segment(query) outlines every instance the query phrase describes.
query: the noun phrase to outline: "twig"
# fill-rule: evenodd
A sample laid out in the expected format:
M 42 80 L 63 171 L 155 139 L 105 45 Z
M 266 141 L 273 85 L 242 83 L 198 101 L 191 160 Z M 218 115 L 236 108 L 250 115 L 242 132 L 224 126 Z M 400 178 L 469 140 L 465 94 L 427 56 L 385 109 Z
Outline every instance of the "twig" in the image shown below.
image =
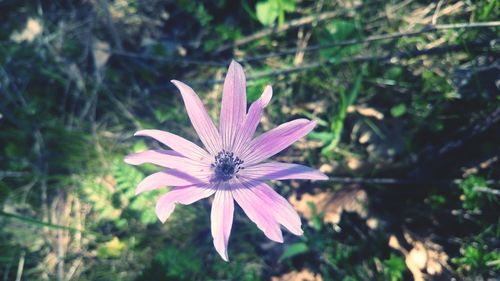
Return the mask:
M 395 39 L 416 36 L 424 33 L 433 32 L 450 29 L 494 27 L 500 26 L 500 21 L 496 21 L 494 22 L 466 23 L 454 24 L 446 24 L 430 26 L 426 26 L 420 30 L 414 31 L 376 35 L 370 36 L 362 40 L 354 39 L 327 44 L 318 45 L 302 48 L 290 48 L 278 52 L 244 58 L 239 60 L 241 62 L 247 62 L 263 60 L 268 58 L 293 54 L 300 52 L 309 52 L 336 47 L 370 43 L 377 41 Z M 118 56 L 164 62 L 174 62 L 192 65 L 202 65 L 218 67 L 223 67 L 227 66 L 227 62 L 223 61 L 203 61 L 186 58 L 166 57 L 151 55 L 128 51 L 106 48 L 98 48 L 99 50 L 113 54 Z
M 456 185 L 461 183 L 465 180 L 461 179 L 434 179 L 420 180 L 413 178 L 373 178 L 351 177 L 329 177 L 327 181 L 329 182 L 347 184 L 367 184 L 390 185 L 418 185 L 441 184 Z M 488 180 L 486 183 L 490 185 L 499 185 L 500 181 L 496 180 Z M 492 190 L 499 193 L 500 193 L 498 190 Z
M 486 187 L 477 186 L 473 188 L 474 191 L 479 192 L 486 193 L 498 196 L 500 196 L 500 190 L 493 189 Z
M 65 263 L 65 256 L 63 242 L 63 232 L 61 229 L 57 229 L 59 230 L 56 230 L 57 240 L 57 260 L 58 258 L 57 265 L 57 276 L 59 281 L 63 281 L 65 280 L 64 276 L 65 270 L 64 271 Z
M 82 264 L 82 259 L 80 258 L 78 258 L 72 265 L 68 271 L 67 275 L 66 276 L 66 280 L 73 280 L 73 276 L 74 276 L 78 269 Z
M 240 62 L 246 62 L 262 60 L 273 57 L 294 54 L 297 52 L 308 52 L 336 47 L 337 47 L 369 43 L 377 41 L 395 39 L 406 37 L 411 37 L 423 34 L 424 33 L 437 32 L 437 31 L 453 29 L 495 27 L 500 26 L 500 21 L 494 21 L 492 22 L 464 23 L 452 24 L 430 25 L 416 31 L 401 32 L 384 34 L 370 36 L 362 40 L 354 39 L 326 44 L 316 45 L 305 48 L 292 48 L 273 53 L 262 55 L 258 55 L 240 60 Z
M 479 48 L 488 47 L 495 44 L 496 40 L 492 40 L 491 42 L 474 42 L 467 44 L 458 44 L 443 46 L 420 50 L 416 49 L 406 52 L 401 52 L 391 55 L 392 54 L 376 56 L 360 56 L 338 60 L 339 61 L 323 61 L 301 65 L 296 67 L 291 67 L 283 69 L 260 72 L 247 77 L 247 81 L 254 80 L 262 78 L 288 74 L 297 72 L 306 71 L 313 69 L 330 65 L 339 65 L 362 62 L 373 61 L 380 61 L 384 62 L 389 61 L 396 61 L 400 59 L 415 57 L 425 55 L 437 55 L 437 54 L 475 49 Z M 190 85 L 206 85 L 219 84 L 225 81 L 221 79 L 216 80 L 197 80 L 189 82 Z M 173 87 L 169 84 L 161 84 L 148 88 L 151 90 L 156 90 Z
M 500 148 L 495 154 L 495 156 L 488 156 L 475 161 L 472 164 L 464 166 L 462 169 L 463 171 L 462 177 L 467 177 L 473 174 L 478 173 L 480 169 L 482 170 L 486 169 L 490 167 L 496 162 L 499 160 L 499 156 L 496 155 L 500 155 Z
M 24 266 L 25 258 L 25 254 L 24 250 L 21 254 L 18 265 L 16 276 L 16 281 L 20 281 L 22 277 Z
M 338 16 L 338 12 L 325 12 L 318 15 L 312 15 L 297 19 L 291 21 L 282 25 L 277 26 L 263 29 L 253 34 L 240 39 L 236 40 L 232 43 L 223 45 L 216 50 L 215 51 L 216 54 L 222 52 L 231 48 L 237 47 L 248 43 L 262 38 L 272 34 L 283 32 L 287 30 L 309 24 L 316 22 L 320 22 L 326 20 L 331 19 Z
M 496 123 L 500 121 L 500 106 L 489 115 L 485 119 L 469 128 L 462 136 L 456 140 L 451 141 L 438 150 L 438 154 L 443 155 L 463 145 L 467 141 L 473 137 L 487 130 Z
M 36 225 L 49 228 L 66 230 L 72 232 L 88 233 L 97 234 L 97 233 L 90 231 L 86 230 L 82 230 L 71 227 L 54 224 L 45 222 L 34 218 L 26 217 L 15 214 L 9 213 L 2 211 L 0 211 L 0 216 L 4 216 L 3 217 L 15 219 Z
M 443 3 L 443 0 L 439 0 L 438 4 L 437 5 L 433 16 L 432 19 L 431 23 L 434 25 L 437 23 L 437 19 L 438 19 L 441 7 Z
M 135 128 L 138 129 L 142 128 L 141 124 L 135 117 L 129 109 L 128 107 L 123 104 L 121 100 L 116 97 L 112 92 L 107 89 L 103 91 L 108 98 L 117 106 L 126 118 L 130 120 L 133 125 L 134 123 Z
M 7 177 L 22 177 L 30 174 L 27 172 L 8 171 L 0 171 L 0 179 Z
M 8 262 L 6 266 L 5 264 L 5 268 L 3 272 L 3 281 L 8 281 L 8 277 L 10 273 L 11 266 L 11 262 Z
M 113 42 L 115 46 L 118 50 L 123 50 L 122 43 L 112 19 L 111 15 L 109 11 L 108 4 L 106 0 L 98 0 L 99 5 L 100 5 L 102 10 L 103 10 L 108 30 L 112 38 Z
M 439 174 L 440 168 L 448 165 L 444 165 L 445 158 L 451 155 L 473 138 L 491 128 L 497 123 L 500 122 L 500 107 L 498 107 L 485 118 L 470 126 L 463 132 L 453 137 L 451 140 L 436 146 L 429 146 L 419 153 L 418 161 L 418 165 L 411 173 L 414 178 L 420 178 L 424 176 L 428 176 L 434 174 Z
M 108 48 L 95 48 L 105 52 L 124 57 L 134 58 L 164 62 L 174 62 L 186 64 L 197 65 L 206 65 L 210 66 L 223 67 L 227 66 L 226 62 L 204 61 L 195 60 L 187 58 L 165 57 L 157 56 L 153 55 L 149 55 L 138 53 L 120 50 L 116 50 Z

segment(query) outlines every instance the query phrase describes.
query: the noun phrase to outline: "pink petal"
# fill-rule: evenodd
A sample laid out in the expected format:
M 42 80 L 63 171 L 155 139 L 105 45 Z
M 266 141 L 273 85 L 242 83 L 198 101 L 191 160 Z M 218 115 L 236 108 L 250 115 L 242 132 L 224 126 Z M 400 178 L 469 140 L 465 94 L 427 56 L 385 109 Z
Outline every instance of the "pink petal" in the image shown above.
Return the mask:
M 274 162 L 269 162 L 263 163 L 256 164 L 252 166 L 248 166 L 238 172 L 239 175 L 246 178 L 263 181 L 266 180 L 275 180 L 298 179 L 321 180 L 327 180 L 328 178 L 326 175 L 315 169 L 302 165 L 290 163 Z
M 196 184 L 203 184 L 202 180 L 196 178 L 190 175 L 180 171 L 173 169 L 170 169 L 152 174 L 143 179 L 139 184 L 136 190 L 136 195 L 146 191 L 150 191 L 161 187 L 168 186 L 184 186 Z
M 237 155 L 241 151 L 245 144 L 249 143 L 253 136 L 260 121 L 262 114 L 263 109 L 268 105 L 272 96 L 272 88 L 269 84 L 265 89 L 261 97 L 256 101 L 252 103 L 249 109 L 244 122 L 236 137 L 234 150 Z
M 262 183 L 254 183 L 252 190 L 259 198 L 265 202 L 265 207 L 267 211 L 271 213 L 276 220 L 278 222 L 286 228 L 292 233 L 299 236 L 303 234 L 301 227 L 301 222 L 300 217 L 288 201 L 272 189 L 268 184 L 260 182 Z
M 156 213 L 161 222 L 164 223 L 168 218 L 174 210 L 175 204 L 179 203 L 185 205 L 191 204 L 201 199 L 208 197 L 213 194 L 216 190 L 206 185 L 194 185 L 192 186 L 180 187 L 176 187 L 170 191 L 159 199 L 156 206 Z
M 234 201 L 230 190 L 226 189 L 218 189 L 215 194 L 214 200 L 212 204 L 211 219 L 211 230 L 213 238 L 213 242 L 216 249 L 219 254 L 223 260 L 228 261 L 228 255 L 227 250 L 228 242 L 232 226 L 233 221 L 234 205 Z
M 221 149 L 222 151 L 221 138 L 212 120 L 206 111 L 200 99 L 193 90 L 193 89 L 182 82 L 175 80 L 170 81 L 180 90 L 185 106 L 187 112 L 193 126 L 202 142 L 208 151 L 213 155 L 217 154 Z
M 281 243 L 283 242 L 282 232 L 278 223 L 274 217 L 265 201 L 252 191 L 252 186 L 247 186 L 243 183 L 236 183 L 232 188 L 233 197 L 246 214 L 264 233 L 271 240 Z
M 211 160 L 211 156 L 204 150 L 195 144 L 179 136 L 165 131 L 157 130 L 142 130 L 135 133 L 135 136 L 145 136 L 153 138 L 162 143 L 170 147 L 175 151 L 188 158 L 201 162 L 209 163 Z
M 200 162 L 187 158 L 176 152 L 172 150 L 148 150 L 142 152 L 131 154 L 126 156 L 124 160 L 127 163 L 133 165 L 139 165 L 149 163 L 157 165 L 168 168 L 177 168 L 181 167 L 183 171 L 196 172 L 202 173 L 203 172 L 210 173 L 210 168 L 209 164 Z
M 253 140 L 243 153 L 241 157 L 245 163 L 245 166 L 260 162 L 278 153 L 292 144 L 296 141 L 310 132 L 315 126 L 317 122 L 304 119 L 297 119 L 283 124 L 261 135 Z
M 223 147 L 227 150 L 232 151 L 234 139 L 237 134 L 239 128 L 243 123 L 246 113 L 246 83 L 244 71 L 240 64 L 233 60 L 230 65 L 224 82 L 223 93 L 220 117 L 220 130 Z

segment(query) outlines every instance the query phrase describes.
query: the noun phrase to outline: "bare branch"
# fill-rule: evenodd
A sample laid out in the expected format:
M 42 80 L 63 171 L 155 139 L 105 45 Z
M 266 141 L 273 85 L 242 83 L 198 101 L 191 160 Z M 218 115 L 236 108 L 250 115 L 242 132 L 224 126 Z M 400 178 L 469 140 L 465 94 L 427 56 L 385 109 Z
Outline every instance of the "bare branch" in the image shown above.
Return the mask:
M 274 34 L 283 32 L 293 28 L 296 28 L 305 25 L 323 21 L 337 17 L 339 13 L 328 11 L 330 12 L 319 13 L 321 14 L 307 16 L 302 18 L 293 20 L 282 25 L 277 26 L 263 29 L 253 34 L 240 39 L 236 40 L 232 43 L 224 45 L 215 50 L 215 53 L 219 53 L 229 49 L 243 45 L 248 43 L 265 37 Z
M 472 189 L 477 192 L 478 192 L 491 194 L 496 196 L 500 196 L 500 190 L 493 189 L 486 187 L 477 186 Z
M 456 44 L 431 48 L 420 50 L 416 49 L 406 52 L 400 52 L 376 56 L 358 56 L 339 60 L 323 61 L 300 65 L 300 66 L 268 71 L 259 72 L 247 77 L 247 81 L 254 80 L 262 78 L 288 74 L 297 72 L 306 71 L 330 65 L 342 65 L 351 63 L 355 63 L 371 61 L 380 61 L 384 62 L 391 61 L 397 61 L 401 59 L 410 58 L 425 55 L 436 55 L 445 53 L 456 52 L 481 48 L 487 48 L 492 49 L 492 46 L 496 44 L 497 40 L 493 40 L 490 42 L 476 42 L 460 44 Z M 202 84 L 210 85 L 223 83 L 225 81 L 221 79 L 217 80 L 197 80 L 189 82 L 191 85 Z M 171 84 L 164 84 L 151 87 L 154 89 L 170 88 Z
M 398 185 L 396 186 L 415 185 L 427 185 L 432 184 L 455 185 L 460 184 L 465 180 L 461 179 L 429 179 L 421 180 L 414 178 L 374 178 L 352 177 L 329 177 L 327 181 L 331 183 L 352 184 L 361 184 L 380 185 L 391 186 Z M 499 185 L 500 181 L 496 180 L 490 180 L 485 183 L 492 185 Z M 494 193 L 498 192 L 500 195 L 500 191 L 496 190 L 493 190 Z
M 118 50 L 123 50 L 122 44 L 116 28 L 113 22 L 109 9 L 108 4 L 106 0 L 98 0 L 98 2 L 100 6 L 104 13 L 107 26 L 109 32 L 112 38 L 113 42 L 115 46 Z
M 282 56 L 292 54 L 299 52 L 310 52 L 323 49 L 360 44 L 364 44 L 379 41 L 417 36 L 426 33 L 434 32 L 451 29 L 477 28 L 494 27 L 500 26 L 500 21 L 496 21 L 492 22 L 467 23 L 451 24 L 446 24 L 430 26 L 426 26 L 420 30 L 396 33 L 383 34 L 370 36 L 362 40 L 354 39 L 337 42 L 329 44 L 316 45 L 304 48 L 293 48 L 285 49 L 279 52 L 253 56 L 251 57 L 240 59 L 239 62 L 247 62 L 258 61 L 273 57 Z M 144 54 L 122 50 L 108 48 L 98 49 L 118 56 L 148 60 L 163 62 L 173 62 L 191 65 L 202 65 L 218 67 L 224 67 L 229 63 L 225 61 L 215 61 L 203 60 L 203 61 L 186 58 L 166 57 Z
M 24 271 L 25 255 L 25 251 L 22 251 L 21 256 L 20 256 L 17 270 L 16 277 L 15 281 L 20 281 L 22 279 L 23 269 Z
M 372 42 L 386 40 L 417 36 L 422 34 L 452 29 L 460 29 L 492 27 L 496 27 L 500 26 L 500 21 L 496 21 L 492 22 L 465 23 L 453 24 L 430 25 L 416 31 L 401 32 L 384 34 L 369 36 L 362 40 L 354 39 L 326 44 L 316 45 L 305 48 L 293 48 L 282 50 L 283 51 L 267 54 L 254 56 L 240 60 L 242 62 L 246 62 L 263 60 L 272 57 L 294 54 L 297 52 L 308 52 L 336 47 L 370 43 Z
M 97 49 L 116 55 L 124 57 L 133 58 L 163 62 L 174 62 L 193 65 L 203 65 L 219 67 L 226 67 L 228 64 L 228 62 L 220 62 L 204 60 L 204 61 L 195 60 L 187 58 L 167 57 L 157 56 L 138 53 L 126 51 L 107 48 L 103 48 L 101 49 L 97 48 Z

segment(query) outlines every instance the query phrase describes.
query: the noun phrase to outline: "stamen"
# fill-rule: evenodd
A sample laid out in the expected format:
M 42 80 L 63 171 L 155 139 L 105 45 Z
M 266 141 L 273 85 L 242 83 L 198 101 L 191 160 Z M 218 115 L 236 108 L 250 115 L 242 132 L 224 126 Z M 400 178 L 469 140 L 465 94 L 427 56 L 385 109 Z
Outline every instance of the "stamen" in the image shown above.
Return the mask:
M 224 150 L 220 151 L 215 157 L 215 161 L 211 165 L 212 168 L 214 168 L 215 176 L 216 180 L 226 181 L 231 179 L 238 173 L 240 169 L 244 168 L 240 166 L 243 164 L 243 161 L 237 157 L 235 157 L 233 152 L 229 152 Z

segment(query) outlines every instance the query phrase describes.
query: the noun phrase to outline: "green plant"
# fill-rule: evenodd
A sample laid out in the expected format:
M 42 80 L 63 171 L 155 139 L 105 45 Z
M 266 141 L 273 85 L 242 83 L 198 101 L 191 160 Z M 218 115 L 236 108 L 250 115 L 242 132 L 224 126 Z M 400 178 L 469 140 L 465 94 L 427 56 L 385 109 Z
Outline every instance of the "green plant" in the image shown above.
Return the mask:
M 467 178 L 459 184 L 459 187 L 462 191 L 462 198 L 461 196 L 463 208 L 471 210 L 479 210 L 484 202 L 489 199 L 490 200 L 494 200 L 495 198 L 488 194 L 483 193 L 478 191 L 478 188 L 482 188 L 487 187 L 487 182 L 483 177 L 472 175 Z
M 267 0 L 256 3 L 256 16 L 259 22 L 265 26 L 270 26 L 274 24 L 277 18 L 280 25 L 284 23 L 285 19 L 285 12 L 293 12 L 295 9 L 295 0 Z
M 322 154 L 328 155 L 336 149 L 340 141 L 343 132 L 345 119 L 347 115 L 347 110 L 350 105 L 354 104 L 361 90 L 361 87 L 364 75 L 366 75 L 367 71 L 367 65 L 365 64 L 362 69 L 357 75 L 351 90 L 346 94 L 346 90 L 342 87 L 338 89 L 339 93 L 339 103 L 336 110 L 335 114 L 331 117 L 330 122 L 330 131 L 325 133 L 312 133 L 309 137 L 313 139 L 317 139 L 322 141 L 328 143 L 322 150 Z
M 452 262 L 457 266 L 459 271 L 463 273 L 468 272 L 474 274 L 479 274 L 487 272 L 491 269 L 496 270 L 500 270 L 500 251 L 496 249 L 494 250 L 489 250 L 485 249 L 484 244 L 480 243 L 474 243 L 473 245 L 469 245 L 462 249 L 461 253 L 461 257 L 452 258 Z
M 293 257 L 307 252 L 308 250 L 309 252 L 309 248 L 307 244 L 302 242 L 298 242 L 300 243 L 295 243 L 288 246 L 279 259 L 281 260 L 288 259 Z
M 403 274 L 406 270 L 406 267 L 404 259 L 402 257 L 391 254 L 389 258 L 383 261 L 384 271 L 385 276 L 390 280 L 393 281 L 403 280 Z

